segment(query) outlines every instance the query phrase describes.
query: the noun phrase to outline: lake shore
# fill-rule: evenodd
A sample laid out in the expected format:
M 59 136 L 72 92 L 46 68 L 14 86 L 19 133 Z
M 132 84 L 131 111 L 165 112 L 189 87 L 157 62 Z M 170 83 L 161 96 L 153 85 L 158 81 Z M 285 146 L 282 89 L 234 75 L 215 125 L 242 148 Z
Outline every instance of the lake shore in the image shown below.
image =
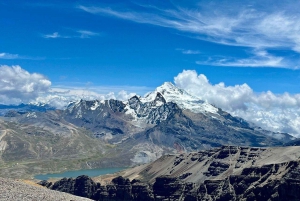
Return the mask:
M 90 177 L 96 177 L 102 175 L 111 174 L 122 171 L 128 168 L 129 167 L 121 167 L 115 168 L 115 167 L 113 168 L 106 168 L 88 169 L 74 170 L 64 171 L 57 173 L 42 174 L 36 175 L 32 178 L 35 180 L 56 180 L 65 177 L 69 178 L 70 177 L 76 178 L 78 176 L 82 175 L 86 175 Z

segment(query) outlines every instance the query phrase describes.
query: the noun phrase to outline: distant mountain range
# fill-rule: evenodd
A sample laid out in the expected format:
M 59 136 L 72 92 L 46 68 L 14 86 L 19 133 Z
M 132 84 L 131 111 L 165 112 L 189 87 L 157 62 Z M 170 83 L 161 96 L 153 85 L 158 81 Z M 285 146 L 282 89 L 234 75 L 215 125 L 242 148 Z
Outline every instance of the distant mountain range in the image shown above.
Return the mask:
M 41 104 L 43 103 L 37 104 L 27 104 L 21 103 L 23 104 L 15 105 L 6 105 L 0 104 L 0 116 L 5 116 L 3 115 L 9 114 L 10 111 L 17 112 L 21 114 L 23 113 L 32 112 L 45 112 L 49 110 L 55 110 L 55 108 L 47 104 Z
M 21 151 L 24 164 L 28 169 L 28 160 L 38 162 L 31 162 L 39 167 L 37 171 L 43 171 L 42 166 L 49 162 L 40 162 L 57 159 L 66 161 L 66 163 L 57 163 L 57 168 L 51 171 L 56 171 L 62 168 L 125 166 L 150 162 L 167 153 L 182 153 L 201 150 L 224 145 L 251 146 L 279 146 L 294 139 L 291 135 L 284 133 L 277 133 L 261 129 L 241 118 L 234 117 L 225 111 L 195 97 L 167 82 L 144 97 L 134 96 L 126 101 L 112 100 L 98 100 L 90 101 L 82 100 L 69 104 L 65 110 L 56 110 L 48 105 L 38 105 L 0 106 L 0 112 L 3 116 L 0 125 L 2 132 L 0 139 L 1 160 L 4 164 L 21 160 L 19 153 Z M 74 166 L 66 165 L 70 157 L 77 162 Z

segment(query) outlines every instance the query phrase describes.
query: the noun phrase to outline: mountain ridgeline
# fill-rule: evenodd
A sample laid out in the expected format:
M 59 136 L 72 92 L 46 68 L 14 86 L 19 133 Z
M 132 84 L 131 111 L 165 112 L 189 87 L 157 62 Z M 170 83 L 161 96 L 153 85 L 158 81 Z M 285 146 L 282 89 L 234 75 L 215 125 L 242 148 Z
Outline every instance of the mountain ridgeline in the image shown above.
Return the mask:
M 274 146 L 283 144 L 285 140 L 289 141 L 292 137 L 286 134 L 281 134 L 281 140 L 272 136 L 277 134 L 269 132 L 253 127 L 243 119 L 235 117 L 224 111 L 200 100 L 177 88 L 170 83 L 166 83 L 153 92 L 148 94 L 145 98 L 134 96 L 127 101 L 110 100 L 102 101 L 86 101 L 82 100 L 76 103 L 71 104 L 63 113 L 64 119 L 73 124 L 87 129 L 92 132 L 94 136 L 113 144 L 128 143 L 134 146 L 141 143 L 149 145 L 158 146 L 164 150 L 178 152 L 192 151 L 225 145 L 262 146 Z M 145 148 L 144 152 L 149 151 Z
M 30 174 L 33 165 L 36 172 L 42 172 L 46 169 L 52 171 L 58 171 L 62 169 L 128 166 L 150 162 L 168 153 L 182 153 L 207 149 L 224 145 L 253 146 L 261 147 L 268 146 L 279 146 L 293 139 L 291 135 L 267 131 L 256 127 L 241 118 L 234 117 L 221 109 L 199 99 L 176 87 L 171 83 L 165 83 L 144 97 L 134 96 L 126 101 L 112 100 L 96 100 L 90 101 L 82 100 L 69 104 L 65 110 L 56 110 L 50 109 L 29 111 L 25 112 L 12 109 L 5 114 L 0 121 L 0 164 L 8 170 L 21 174 Z M 20 164 L 7 167 L 7 163 Z M 54 167 L 48 167 L 56 160 Z M 22 158 L 18 152 L 22 152 Z
M 186 154 L 166 155 L 151 163 L 123 171 L 109 183 L 97 183 L 94 181 L 104 181 L 98 178 L 92 179 L 86 176 L 80 176 L 75 179 L 69 178 L 65 178 L 53 183 L 46 181 L 38 183 L 54 190 L 65 192 L 99 201 L 164 201 L 168 200 L 179 201 L 210 201 L 255 200 L 260 201 L 269 200 L 271 201 L 300 200 L 300 178 L 299 167 L 300 147 L 257 148 L 249 147 L 223 146 L 223 147 Z

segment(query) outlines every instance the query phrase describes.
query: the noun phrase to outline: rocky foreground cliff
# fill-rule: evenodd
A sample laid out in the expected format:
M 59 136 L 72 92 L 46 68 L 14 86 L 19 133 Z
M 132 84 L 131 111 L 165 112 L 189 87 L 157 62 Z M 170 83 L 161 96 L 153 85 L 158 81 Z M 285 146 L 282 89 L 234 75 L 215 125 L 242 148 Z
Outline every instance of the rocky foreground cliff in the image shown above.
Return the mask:
M 272 200 L 276 201 L 285 200 L 295 201 L 300 199 L 300 147 L 260 148 L 240 147 L 228 146 L 210 150 L 187 154 L 165 156 L 152 163 L 125 171 L 122 175 L 115 178 L 108 184 L 102 184 L 98 183 L 86 176 L 81 176 L 75 179 L 67 178 L 58 181 L 53 184 L 45 181 L 39 183 L 51 189 L 66 192 L 100 201 L 135 201 L 139 200 L 152 201 L 172 200 L 185 201 L 196 201 L 205 200 L 209 201 L 238 200 Z

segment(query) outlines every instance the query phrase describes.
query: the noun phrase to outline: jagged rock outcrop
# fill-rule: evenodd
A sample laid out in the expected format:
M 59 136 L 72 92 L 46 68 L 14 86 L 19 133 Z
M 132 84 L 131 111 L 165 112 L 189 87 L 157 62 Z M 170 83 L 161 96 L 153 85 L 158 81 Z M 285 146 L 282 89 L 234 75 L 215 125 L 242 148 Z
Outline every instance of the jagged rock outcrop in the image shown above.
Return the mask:
M 50 189 L 68 193 L 82 197 L 91 198 L 93 198 L 94 194 L 96 191 L 99 185 L 98 185 L 89 177 L 85 175 L 83 175 L 76 178 L 77 179 L 69 178 L 64 178 L 56 182 L 51 186 L 50 185 Z
M 51 182 L 43 181 L 37 183 L 48 188 L 59 191 L 64 192 L 83 197 L 90 198 L 94 200 L 103 201 L 108 201 L 112 200 L 119 201 L 138 201 L 142 200 L 149 201 L 153 201 L 154 199 L 152 191 L 148 184 L 141 183 L 136 180 L 131 181 L 120 176 L 113 179 L 111 184 L 103 186 L 99 183 L 95 183 L 90 177 L 83 175 L 75 179 L 69 178 L 64 178 L 58 181 L 51 185 Z
M 37 183 L 38 184 L 45 187 L 49 188 L 54 184 L 51 182 L 46 181 L 48 180 L 43 180 Z
M 201 184 L 195 192 L 190 192 L 188 196 L 187 195 L 185 201 L 200 200 L 238 200 L 255 200 L 259 201 L 270 200 L 278 201 L 291 200 L 295 201 L 300 199 L 300 184 L 299 161 L 292 161 L 285 163 L 267 165 L 260 167 L 245 168 L 240 175 L 232 175 L 222 180 L 207 180 Z

